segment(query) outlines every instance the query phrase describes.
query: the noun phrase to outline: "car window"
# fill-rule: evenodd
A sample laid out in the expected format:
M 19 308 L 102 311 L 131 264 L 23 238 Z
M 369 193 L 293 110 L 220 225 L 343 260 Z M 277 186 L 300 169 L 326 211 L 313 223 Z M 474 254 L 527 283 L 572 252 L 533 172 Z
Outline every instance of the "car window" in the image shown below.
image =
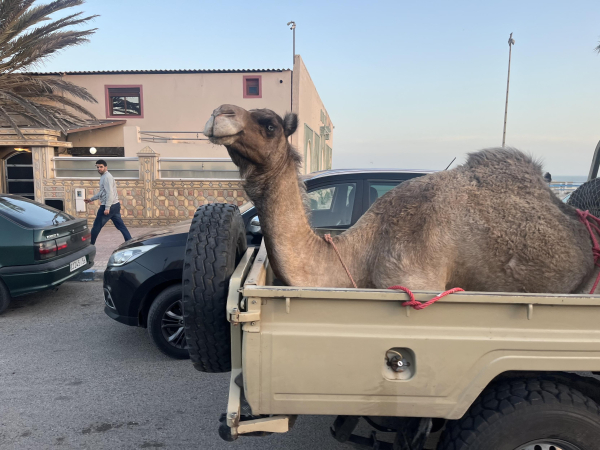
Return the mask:
M 321 228 L 350 225 L 351 223 L 356 191 L 356 183 L 342 183 L 312 190 L 307 193 L 310 200 L 311 218 L 311 225 L 315 228 Z
M 369 182 L 369 207 L 380 197 L 398 185 L 402 181 L 387 181 L 383 182 Z
M 0 216 L 4 216 L 22 226 L 29 228 L 40 228 L 60 224 L 74 219 L 73 217 L 65 213 L 50 207 L 27 199 L 22 197 L 12 196 L 0 196 Z

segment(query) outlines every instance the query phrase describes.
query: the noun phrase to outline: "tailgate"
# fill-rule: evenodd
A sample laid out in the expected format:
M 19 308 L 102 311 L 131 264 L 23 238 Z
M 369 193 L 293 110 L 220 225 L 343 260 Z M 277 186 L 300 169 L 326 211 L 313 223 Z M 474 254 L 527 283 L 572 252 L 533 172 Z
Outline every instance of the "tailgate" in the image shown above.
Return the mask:
M 55 226 L 40 228 L 34 230 L 34 243 L 41 243 L 55 241 L 58 249 L 57 257 L 59 257 L 74 253 L 90 245 L 91 236 L 86 219 L 75 219 Z

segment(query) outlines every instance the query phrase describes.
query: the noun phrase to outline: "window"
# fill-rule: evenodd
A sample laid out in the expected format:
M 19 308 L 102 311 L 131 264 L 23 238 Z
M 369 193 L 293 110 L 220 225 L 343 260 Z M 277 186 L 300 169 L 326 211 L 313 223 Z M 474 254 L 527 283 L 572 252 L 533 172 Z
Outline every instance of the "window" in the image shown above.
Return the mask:
M 307 194 L 310 200 L 311 218 L 311 225 L 315 228 L 323 228 L 343 226 L 347 226 L 351 224 L 353 210 L 355 201 L 356 187 L 356 183 L 342 183 L 313 190 Z
M 244 89 L 243 94 L 243 98 L 262 98 L 261 77 L 259 76 L 244 76 L 243 81 L 244 79 L 243 86 Z
M 60 211 L 24 198 L 5 196 L 0 195 L 0 216 L 7 218 L 27 228 L 40 228 L 59 224 L 75 219 L 72 216 Z
M 401 181 L 387 181 L 385 182 L 369 182 L 369 207 L 380 197 L 397 186 Z
M 107 117 L 143 117 L 142 86 L 106 86 Z

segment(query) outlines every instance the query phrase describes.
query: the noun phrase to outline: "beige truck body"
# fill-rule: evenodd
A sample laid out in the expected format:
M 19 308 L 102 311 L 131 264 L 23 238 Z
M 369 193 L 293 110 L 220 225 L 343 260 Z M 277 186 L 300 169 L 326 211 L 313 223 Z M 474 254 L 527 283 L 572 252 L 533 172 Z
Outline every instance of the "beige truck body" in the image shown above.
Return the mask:
M 306 414 L 423 417 L 454 419 L 460 418 L 486 386 L 497 376 L 510 371 L 564 372 L 581 371 L 600 371 L 600 295 L 580 295 L 481 293 L 471 292 L 452 294 L 420 312 L 400 305 L 409 298 L 402 292 L 383 290 L 288 287 L 273 286 L 266 251 L 263 246 L 258 252 L 250 249 L 232 277 L 227 307 L 232 333 L 232 366 L 227 423 L 237 435 L 257 431 L 286 432 L 294 415 Z M 268 418 L 239 422 L 241 389 L 234 381 L 242 372 L 244 393 L 254 415 L 272 415 Z M 406 362 L 404 371 L 396 372 L 387 365 L 386 355 L 392 349 L 402 354 Z M 430 300 L 438 292 L 415 292 L 416 300 Z

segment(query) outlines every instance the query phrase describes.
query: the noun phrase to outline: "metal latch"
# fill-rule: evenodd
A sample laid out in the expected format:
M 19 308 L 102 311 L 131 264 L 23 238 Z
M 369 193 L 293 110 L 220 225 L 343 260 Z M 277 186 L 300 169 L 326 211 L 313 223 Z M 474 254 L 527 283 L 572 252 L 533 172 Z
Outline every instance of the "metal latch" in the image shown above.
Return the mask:
M 260 311 L 252 311 L 242 312 L 236 307 L 231 309 L 230 316 L 230 323 L 242 323 L 260 321 Z

